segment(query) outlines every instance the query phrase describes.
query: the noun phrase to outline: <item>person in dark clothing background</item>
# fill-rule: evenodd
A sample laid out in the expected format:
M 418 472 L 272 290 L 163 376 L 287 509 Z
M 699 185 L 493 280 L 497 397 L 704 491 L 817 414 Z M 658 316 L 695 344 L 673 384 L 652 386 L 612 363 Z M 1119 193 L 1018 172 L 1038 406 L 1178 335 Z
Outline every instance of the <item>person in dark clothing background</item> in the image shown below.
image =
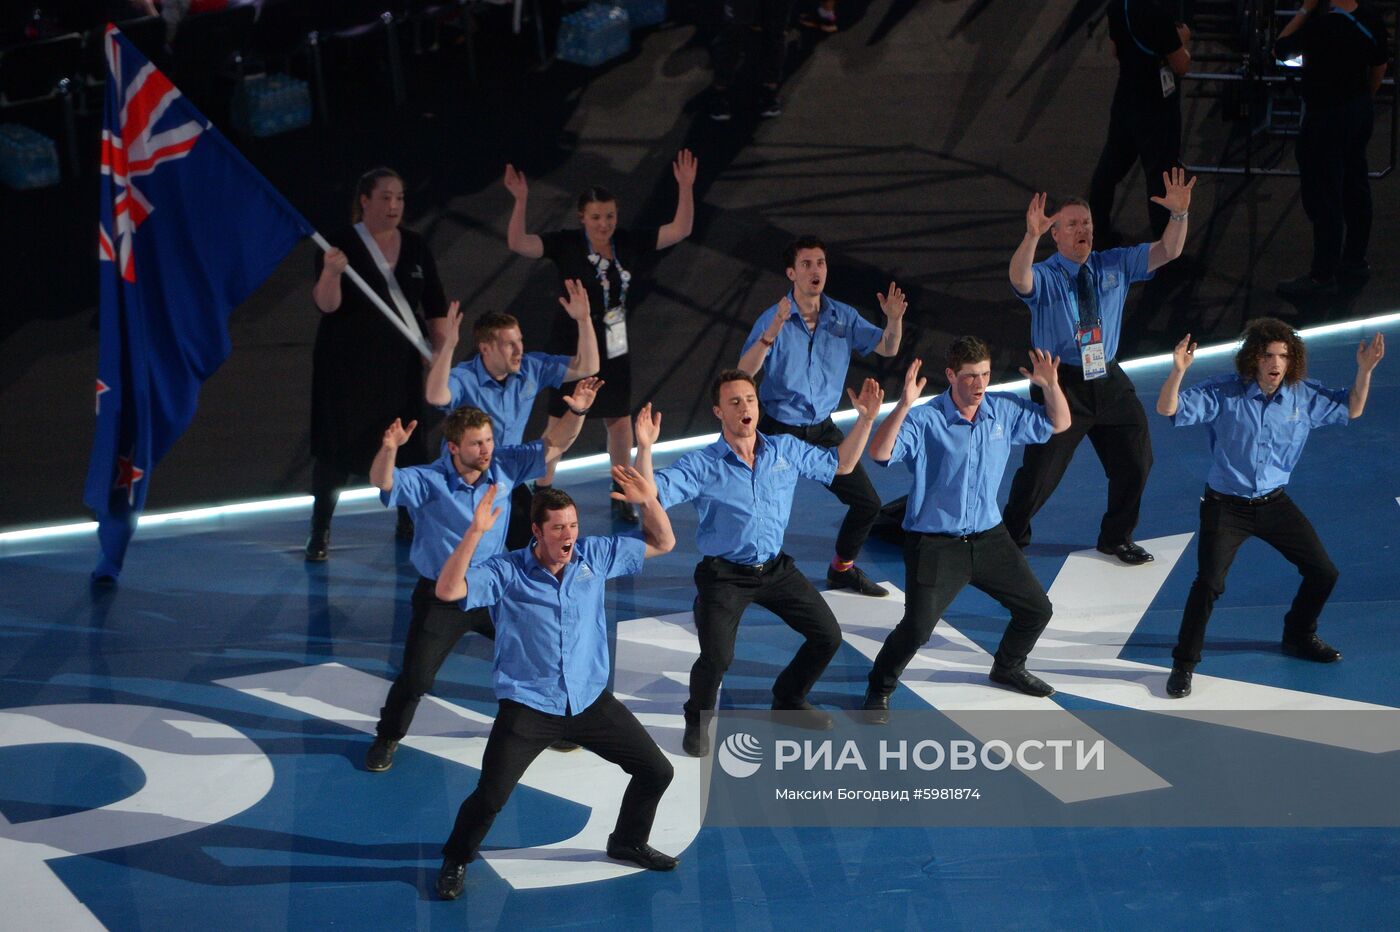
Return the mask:
M 1305 109 L 1297 146 L 1302 203 L 1313 228 L 1314 246 L 1310 269 L 1304 274 L 1278 283 L 1277 291 L 1284 296 L 1337 293 L 1339 276 L 1357 282 L 1369 278 L 1367 249 L 1373 217 L 1366 153 L 1373 126 L 1372 100 L 1384 77 L 1389 46 L 1385 24 L 1377 10 L 1354 0 L 1304 0 L 1299 10 L 1279 34 L 1274 55 L 1284 61 L 1302 54 L 1302 93 Z
M 1148 217 L 1155 238 L 1160 238 L 1169 220 L 1169 211 L 1149 199 L 1164 194 L 1162 174 L 1179 164 L 1182 126 L 1179 77 L 1188 71 L 1190 28 L 1175 21 L 1157 0 L 1111 0 L 1107 13 L 1110 39 L 1120 67 L 1111 108 L 1107 139 L 1092 177 L 1088 199 L 1100 242 L 1108 249 L 1121 244 L 1122 237 L 1113 229 L 1112 211 L 1116 188 L 1137 161 L 1145 172 Z

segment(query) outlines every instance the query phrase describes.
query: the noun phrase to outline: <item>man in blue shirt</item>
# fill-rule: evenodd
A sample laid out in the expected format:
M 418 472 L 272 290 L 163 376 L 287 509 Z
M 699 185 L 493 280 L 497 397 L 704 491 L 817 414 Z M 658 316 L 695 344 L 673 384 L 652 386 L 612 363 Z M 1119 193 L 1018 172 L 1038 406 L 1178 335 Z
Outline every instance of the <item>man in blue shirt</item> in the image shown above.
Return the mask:
M 1150 278 L 1156 270 L 1181 255 L 1185 240 L 1190 199 L 1195 179 L 1187 181 L 1183 169 L 1174 169 L 1164 176 L 1165 195 L 1151 200 L 1170 211 L 1166 231 L 1155 243 L 1098 252 L 1092 251 L 1094 219 L 1086 202 L 1070 198 L 1053 217 L 1045 214 L 1046 195 L 1035 195 L 1026 213 L 1026 235 L 1010 261 L 1009 276 L 1014 290 L 1032 311 L 1032 345 L 1063 359 L 1059 377 L 1072 414 L 1072 426 L 1046 443 L 1029 446 L 1013 479 L 1005 511 L 1005 527 L 1018 546 L 1029 545 L 1032 519 L 1054 492 L 1080 441 L 1088 435 L 1108 477 L 1108 506 L 1101 523 L 1096 549 L 1132 566 L 1152 561 L 1152 556 L 1132 540 L 1152 459 L 1146 414 L 1131 381 L 1115 360 L 1129 285 Z M 1057 252 L 1041 263 L 1034 263 L 1037 242 L 1050 230 Z M 1039 388 L 1032 387 L 1031 400 L 1043 401 Z
M 1306 346 L 1290 325 L 1268 317 L 1249 322 L 1235 358 L 1236 373 L 1213 378 L 1180 392 L 1181 381 L 1195 354 L 1189 333 L 1174 349 L 1172 371 L 1160 391 L 1156 411 L 1171 418 L 1175 426 L 1209 424 L 1212 462 L 1201 501 L 1197 574 L 1187 599 L 1166 691 L 1172 699 L 1189 695 L 1213 604 L 1224 590 L 1226 576 L 1240 544 L 1254 535 L 1274 547 L 1298 569 L 1303 579 L 1283 623 L 1282 650 L 1289 655 L 1324 663 L 1337 661 L 1342 654 L 1316 636 L 1318 618 L 1339 576 L 1310 522 L 1286 494 L 1285 487 L 1313 428 L 1346 423 L 1363 414 L 1373 370 L 1384 354 L 1384 338 L 1379 332 L 1369 344 L 1363 339 L 1356 352 L 1357 374 L 1352 389 L 1330 389 L 1306 378 Z
M 446 412 L 467 405 L 483 410 L 491 417 L 495 441 L 504 446 L 520 445 L 536 398 L 542 390 L 598 373 L 599 353 L 586 289 L 576 279 L 566 282 L 567 297 L 558 300 L 579 328 L 577 351 L 573 358 L 526 351 L 518 321 L 508 313 L 486 312 L 473 324 L 473 338 L 479 354 L 453 366 L 452 359 L 458 342 L 462 315 L 454 307 L 449 310 L 443 345 L 435 352 L 426 377 L 425 397 L 428 402 Z M 529 540 L 529 487 L 523 483 L 513 488 L 512 517 L 507 530 L 507 545 L 514 550 Z M 552 463 L 546 468 L 546 475 L 552 475 Z
M 888 293 L 875 295 L 887 320 L 884 331 L 865 320 L 856 309 L 824 294 L 827 272 L 826 251 L 821 239 L 805 235 L 788 246 L 784 255 L 786 273 L 793 286 L 790 293 L 758 317 L 744 346 L 738 369 L 756 375 L 767 364 L 758 397 L 765 410 L 757 428 L 764 434 L 788 434 L 820 447 L 837 448 L 844 436 L 830 417 L 840 403 L 852 354 L 892 357 L 898 353 L 907 303 L 903 292 L 891 281 Z M 885 596 L 887 591 L 870 580 L 854 563 L 879 514 L 882 502 L 859 462 L 850 473 L 837 475 L 827 486 L 848 509 L 835 541 L 835 553 L 826 575 L 829 585 L 871 596 Z
M 510 490 L 539 475 L 568 449 L 583 426 L 582 414 L 562 419 L 538 441 L 523 445 L 495 446 L 491 421 L 479 408 L 460 407 L 445 420 L 446 451 L 432 465 L 395 469 L 395 454 L 417 426 L 413 421 L 406 428 L 397 419 L 384 433 L 382 445 L 371 466 L 370 477 L 386 506 L 407 506 L 418 527 L 409 556 L 421 577 L 411 597 L 412 613 L 401 670 L 388 693 L 376 729 L 376 738 L 366 754 L 366 768 L 376 773 L 390 768 L 397 745 L 408 731 L 422 695 L 431 690 L 436 674 L 452 649 L 469 630 L 495 638 L 491 617 L 485 610 L 464 612 L 454 603 L 433 598 L 435 582 L 481 498 L 493 487 L 501 494 L 506 520 L 492 530 L 475 550 L 480 561 L 504 551 L 504 534 L 511 506 Z M 571 403 L 586 410 L 601 384 L 594 378 L 579 382 Z
M 918 408 L 913 408 L 927 381 L 919 376 L 921 360 L 911 362 L 899 402 L 874 435 L 870 456 L 882 466 L 905 462 L 912 479 L 905 515 L 906 612 L 891 632 L 873 662 L 863 706 L 868 722 L 888 723 L 889 697 L 908 663 L 929 638 L 939 617 L 967 583 L 995 598 L 1012 616 L 995 655 L 989 678 L 1030 695 L 1048 698 L 1055 690 L 1025 668 L 1027 656 L 1052 615 L 1052 607 L 1043 588 L 1003 524 L 995 499 L 1013 444 L 1042 443 L 1070 427 L 1070 409 L 1057 381 L 1059 360 L 1038 349 L 1030 352 L 1034 370 L 1020 369 L 1043 392 L 1044 407 L 1009 393 L 987 391 L 991 376 L 990 351 L 982 340 L 968 335 L 954 340 L 947 352 L 948 390 Z
M 610 664 L 604 597 L 606 579 L 640 573 L 644 559 L 670 552 L 675 542 L 669 519 L 657 500 L 655 483 L 631 467 L 615 466 L 612 473 L 622 498 L 641 507 L 642 539 L 621 536 L 580 538 L 576 506 L 563 490 L 544 488 L 532 500 L 533 546 L 480 561 L 472 559 L 500 515 L 489 490 L 478 503 L 471 524 L 443 568 L 436 587 L 437 599 L 460 602 L 467 611 L 491 605 L 497 633 L 492 685 L 500 704 L 485 748 L 477 789 L 462 803 L 444 850 L 436 891 L 444 899 L 455 899 L 462 892 L 466 867 L 528 766 L 544 749 L 560 739 L 576 742 L 631 774 L 606 855 L 652 870 L 672 871 L 678 862 L 647 844 L 658 803 L 674 775 L 672 765 L 633 714 L 607 689 Z
M 756 601 L 804 637 L 804 644 L 773 684 L 773 710 L 789 712 L 787 723 L 815 729 L 831 729 L 831 716 L 810 706 L 807 695 L 840 646 L 842 633 L 830 607 L 781 548 L 799 475 L 829 484 L 834 475 L 850 473 L 862 454 L 884 394 L 873 379 L 866 379 L 859 396 L 847 391 L 860 417 L 836 450 L 818 447 L 785 434 L 767 435 L 758 431 L 759 404 L 752 376 L 741 370 L 724 370 L 711 386 L 714 413 L 721 423 L 721 438 L 710 446 L 687 454 L 655 476 L 660 500 L 666 508 L 693 501 L 699 518 L 695 543 L 703 556 L 694 573 L 697 589 L 694 612 L 700 652 L 690 674 L 683 747 L 690 756 L 703 757 L 709 749 L 707 714 L 715 708 L 722 677 L 732 661 L 738 625 L 747 606 Z M 651 474 L 651 450 L 659 425 L 642 416 L 637 421 L 637 468 L 646 476 Z

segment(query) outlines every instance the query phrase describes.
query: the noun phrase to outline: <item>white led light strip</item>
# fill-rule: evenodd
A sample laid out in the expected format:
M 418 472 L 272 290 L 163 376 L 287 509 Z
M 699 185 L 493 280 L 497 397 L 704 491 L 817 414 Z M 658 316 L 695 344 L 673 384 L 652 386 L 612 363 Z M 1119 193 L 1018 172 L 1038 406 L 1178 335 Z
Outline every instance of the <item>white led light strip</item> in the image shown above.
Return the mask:
M 226 516 L 266 513 L 308 508 L 313 500 L 309 494 L 275 499 L 219 505 L 172 512 L 144 514 L 139 518 L 138 528 L 147 528 L 173 524 L 196 523 Z M 67 524 L 0 532 L 0 544 L 19 543 L 96 533 L 97 522 L 86 521 Z M 1342 332 L 1373 328 L 1400 321 L 1400 312 L 1357 320 L 1323 325 L 1298 331 L 1301 337 L 1310 338 Z M 719 438 L 717 432 L 705 435 L 658 442 L 653 449 L 656 454 L 683 452 L 704 447 Z M 555 474 L 564 474 L 606 466 L 609 461 L 606 452 L 560 461 Z M 338 500 L 341 505 L 377 498 L 379 490 L 370 486 L 343 490 Z M 1124 370 L 1137 370 L 1171 362 L 1171 353 L 1163 353 L 1121 363 Z M 1196 348 L 1195 359 L 1235 352 L 1238 340 Z M 1028 380 L 1023 379 L 989 387 L 996 390 L 1018 392 L 1028 389 Z M 832 414 L 832 420 L 840 425 L 855 420 L 855 411 L 849 409 Z M 888 402 L 881 406 L 881 415 L 887 414 L 895 406 L 895 402 Z

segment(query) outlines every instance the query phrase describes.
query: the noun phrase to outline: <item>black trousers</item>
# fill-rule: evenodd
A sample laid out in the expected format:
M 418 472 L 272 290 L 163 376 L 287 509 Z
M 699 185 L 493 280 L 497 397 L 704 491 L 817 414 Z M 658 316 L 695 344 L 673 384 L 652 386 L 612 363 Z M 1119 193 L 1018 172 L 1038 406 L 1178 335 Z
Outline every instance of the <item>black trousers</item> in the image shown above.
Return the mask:
M 1108 483 L 1108 507 L 1101 523 L 1098 546 L 1113 547 L 1130 540 L 1139 518 L 1141 499 L 1153 461 L 1150 436 L 1145 412 L 1130 379 L 1116 362 L 1111 362 L 1106 377 L 1085 382 L 1080 367 L 1061 365 L 1059 381 L 1071 408 L 1072 424 L 1065 432 L 1052 436 L 1048 443 L 1026 446 L 1022 465 L 1015 474 L 1003 514 L 1005 527 L 1015 542 L 1023 547 L 1031 540 L 1031 519 L 1054 493 L 1081 440 L 1087 435 L 1103 466 Z M 1031 390 L 1032 400 L 1044 404 L 1044 394 L 1034 385 Z
M 806 639 L 786 668 L 778 676 L 772 688 L 776 704 L 785 705 L 803 701 L 842 643 L 840 629 L 832 610 L 787 554 L 780 553 L 759 572 L 712 557 L 702 558 L 694 573 L 697 590 L 694 613 L 701 654 L 690 671 L 690 696 L 684 708 L 687 719 L 692 721 L 702 712 L 714 710 L 723 676 L 732 662 L 737 631 L 745 609 L 754 602 L 776 614 L 786 624 Z
M 1309 521 L 1284 492 L 1261 504 L 1250 505 L 1207 489 L 1200 506 L 1201 529 L 1198 544 L 1198 572 L 1188 596 L 1173 657 L 1174 662 L 1192 667 L 1200 660 L 1205 631 L 1216 599 L 1224 592 L 1226 576 L 1242 542 L 1256 536 L 1277 550 L 1296 567 L 1303 578 L 1284 621 L 1284 637 L 1308 637 L 1316 632 L 1318 618 L 1337 581 L 1339 574 Z
M 1372 223 L 1373 210 L 1365 151 L 1373 130 L 1373 104 L 1368 96 L 1360 96 L 1344 103 L 1328 106 L 1307 106 L 1297 145 L 1302 203 L 1313 228 L 1314 242 L 1311 276 L 1319 280 L 1329 279 L 1336 273 L 1341 262 L 1360 263 L 1365 261 Z
M 852 561 L 856 559 L 879 515 L 882 503 L 862 464 L 858 462 L 850 474 L 834 476 L 832 481 L 827 487 L 849 508 L 836 537 L 835 554 L 844 561 Z M 794 436 L 811 444 L 829 449 L 839 446 L 845 436 L 829 417 L 821 423 L 808 426 L 793 426 L 778 421 L 765 414 L 761 417 L 758 430 L 768 434 L 782 433 Z
M 477 788 L 461 805 L 451 834 L 442 851 L 445 858 L 467 861 L 474 860 L 481 842 L 531 762 L 550 745 L 559 740 L 572 741 L 621 768 L 632 777 L 624 794 L 614 832 L 615 839 L 621 844 L 642 844 L 648 840 L 657 807 L 674 774 L 671 763 L 632 713 L 606 689 L 588 708 L 579 714 L 551 715 L 510 700 L 501 700 L 486 746 Z
M 876 694 L 887 695 L 894 690 L 903 671 L 918 650 L 927 643 L 940 616 L 968 583 L 993 597 L 1012 614 L 993 660 L 998 666 L 1021 667 L 1053 614 L 1044 589 L 1002 523 L 990 529 L 967 537 L 909 533 L 905 537 L 906 605 L 905 615 L 888 636 L 876 658 L 869 676 L 869 689 Z
M 466 633 L 474 631 L 494 640 L 496 629 L 486 608 L 463 611 L 456 602 L 445 602 L 435 598 L 435 580 L 421 577 L 411 596 L 412 613 L 401 670 L 388 692 L 376 730 L 377 737 L 395 741 L 401 740 L 408 731 L 422 696 L 431 690 L 437 673 L 451 650 Z
M 527 547 L 532 537 L 530 514 L 532 494 L 528 483 L 521 483 L 513 488 L 511 495 L 511 513 L 506 536 L 506 549 L 512 551 Z
M 1091 180 L 1089 197 L 1092 219 L 1105 233 L 1112 229 L 1112 212 L 1116 188 L 1136 163 L 1140 163 L 1145 174 L 1148 218 L 1156 238 L 1160 238 L 1169 221 L 1170 211 L 1150 201 L 1150 197 L 1164 195 L 1162 173 L 1179 164 L 1182 121 L 1179 100 L 1145 107 L 1115 100 L 1111 110 L 1107 138 Z
M 721 29 L 713 45 L 714 83 L 717 88 L 726 89 L 736 84 L 745 56 L 745 49 L 755 28 L 759 32 L 756 70 L 760 82 L 779 86 L 783 80 L 787 42 L 787 30 L 795 5 L 795 0 L 723 0 Z

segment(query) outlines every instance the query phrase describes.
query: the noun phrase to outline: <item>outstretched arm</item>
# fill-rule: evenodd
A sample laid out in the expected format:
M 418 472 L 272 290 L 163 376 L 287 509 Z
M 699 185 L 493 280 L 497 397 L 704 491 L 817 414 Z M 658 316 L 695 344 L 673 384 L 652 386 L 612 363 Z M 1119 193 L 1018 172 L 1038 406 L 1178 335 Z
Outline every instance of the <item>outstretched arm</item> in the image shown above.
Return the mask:
M 902 337 L 902 321 L 907 309 L 907 302 L 904 294 L 892 280 L 887 294 L 877 293 L 876 297 L 886 318 L 886 325 L 880 341 L 875 348 L 875 354 L 886 357 L 893 357 L 898 353 Z
M 1041 237 L 1056 221 L 1059 215 L 1049 216 L 1045 215 L 1045 206 L 1047 202 L 1047 194 L 1043 192 L 1033 196 L 1026 213 L 1026 233 L 1011 259 L 1009 269 L 1010 282 L 1018 294 L 1028 295 L 1034 290 L 1034 277 L 1033 270 L 1036 248 Z
M 1188 333 L 1176 346 L 1173 351 L 1173 366 L 1160 390 L 1156 406 L 1157 414 L 1170 417 L 1178 411 L 1180 386 L 1186 371 L 1194 360 L 1194 354 L 1197 344 L 1191 341 L 1191 334 Z
M 1175 168 L 1163 173 L 1165 196 L 1153 196 L 1150 201 L 1170 210 L 1170 220 L 1160 239 L 1150 246 L 1147 271 L 1152 272 L 1180 256 L 1185 244 L 1192 190 L 1197 180 L 1194 176 L 1187 182 L 1185 169 Z
M 506 165 L 504 177 L 504 185 L 514 198 L 513 208 L 508 224 L 507 238 L 508 246 L 513 252 L 525 257 L 535 259 L 541 258 L 544 253 L 543 242 L 539 236 L 526 232 L 526 214 L 528 195 L 528 184 L 523 172 L 517 172 L 511 164 Z
M 669 553 L 675 546 L 675 537 L 669 517 L 657 498 L 657 488 L 654 481 L 634 468 L 625 466 L 613 466 L 612 471 L 613 480 L 621 491 L 611 493 L 612 498 L 629 502 L 640 506 L 643 536 L 646 544 L 645 559 Z
M 636 446 L 633 467 L 648 480 L 652 480 L 654 476 L 652 461 L 652 449 L 659 435 L 662 414 L 658 411 L 653 411 L 651 403 L 646 403 L 638 413 L 635 424 L 634 435 Z
M 594 377 L 579 380 L 573 394 L 562 398 L 570 413 L 553 421 L 541 437 L 544 447 L 544 457 L 546 465 L 556 462 L 571 446 L 581 431 L 586 415 L 604 382 Z
M 1377 332 L 1369 344 L 1363 338 L 1357 350 L 1357 376 L 1348 397 L 1349 418 L 1354 419 L 1360 417 L 1364 410 L 1369 392 L 1372 372 L 1384 355 L 1384 336 Z
M 1058 367 L 1060 359 L 1043 350 L 1032 348 L 1029 353 L 1033 368 L 1029 371 L 1022 367 L 1019 372 L 1033 383 L 1041 387 L 1045 398 L 1045 411 L 1051 422 L 1053 433 L 1058 434 L 1068 429 L 1071 424 L 1071 416 L 1067 400 L 1058 382 Z
M 439 600 L 453 602 L 465 599 L 468 592 L 466 574 L 476 550 L 484 534 L 492 528 L 503 510 L 493 506 L 497 488 L 493 483 L 480 498 L 474 511 L 473 521 L 443 566 L 435 586 L 435 595 Z
M 384 492 L 391 492 L 394 486 L 395 464 L 397 449 L 407 441 L 417 426 L 417 420 L 410 421 L 407 427 L 403 426 L 400 419 L 396 419 L 383 433 L 381 445 L 371 465 L 369 476 L 372 485 Z
M 881 423 L 873 438 L 870 451 L 871 458 L 878 462 L 887 463 L 892 454 L 899 430 L 909 411 L 926 387 L 927 379 L 919 377 L 922 361 L 916 358 L 911 363 L 906 374 L 900 398 L 894 409 Z
M 874 420 L 878 415 L 884 396 L 883 390 L 875 380 L 867 378 L 863 383 L 859 396 L 848 388 L 847 393 L 858 415 L 856 422 L 838 447 L 838 464 L 835 475 L 846 475 L 854 470 L 864 452 Z
M 583 377 L 597 374 L 600 368 L 599 350 L 596 333 L 590 317 L 590 304 L 586 287 L 577 279 L 565 280 L 566 296 L 558 299 L 568 316 L 575 321 L 578 328 L 577 350 L 565 373 L 565 381 L 574 381 Z
M 659 250 L 669 248 L 689 236 L 692 232 L 694 212 L 694 200 L 693 189 L 699 163 L 689 149 L 681 149 L 673 165 L 673 173 L 678 185 L 678 197 L 676 210 L 673 220 L 658 230 L 656 248 Z
M 440 407 L 449 405 L 451 401 L 449 378 L 456 346 L 458 345 L 461 321 L 460 302 L 454 301 L 450 303 L 440 344 L 434 354 L 425 379 L 425 399 L 429 404 Z

